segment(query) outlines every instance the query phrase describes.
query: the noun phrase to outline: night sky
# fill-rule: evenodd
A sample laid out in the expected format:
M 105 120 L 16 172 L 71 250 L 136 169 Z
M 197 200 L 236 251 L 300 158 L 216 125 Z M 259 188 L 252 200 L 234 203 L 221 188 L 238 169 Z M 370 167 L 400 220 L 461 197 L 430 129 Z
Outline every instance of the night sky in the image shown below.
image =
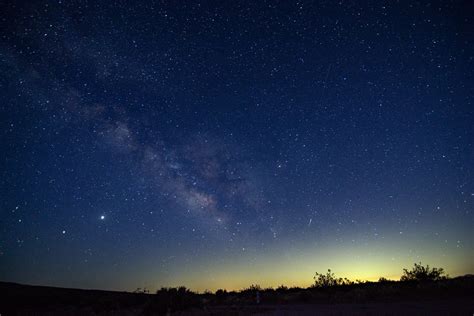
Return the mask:
M 55 286 L 123 290 L 184 285 L 194 290 L 240 289 L 254 283 L 263 286 L 310 286 L 314 272 L 332 269 L 338 276 L 375 281 L 381 276 L 398 279 L 403 269 L 418 262 L 444 268 L 452 276 L 474 272 L 474 66 L 474 7 L 470 1 L 417 2 L 413 1 L 203 1 L 58 1 L 5 1 L 0 6 L 0 88 L 1 156 L 0 173 L 0 280 Z

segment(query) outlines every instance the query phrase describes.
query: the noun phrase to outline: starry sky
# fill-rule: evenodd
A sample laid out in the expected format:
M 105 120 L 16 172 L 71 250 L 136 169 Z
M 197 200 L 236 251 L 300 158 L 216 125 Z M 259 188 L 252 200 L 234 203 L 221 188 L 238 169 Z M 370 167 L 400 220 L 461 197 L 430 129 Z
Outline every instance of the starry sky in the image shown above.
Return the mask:
M 355 279 L 399 278 L 403 268 L 419 262 L 445 268 L 451 276 L 474 273 L 474 151 L 473 8 L 471 1 L 132 1 L 5 1 L 0 6 L 0 119 L 1 125 L 0 280 L 32 284 L 122 290 L 184 285 L 194 290 L 240 289 L 251 284 L 309 286 L 315 273 L 332 269 L 337 275 Z

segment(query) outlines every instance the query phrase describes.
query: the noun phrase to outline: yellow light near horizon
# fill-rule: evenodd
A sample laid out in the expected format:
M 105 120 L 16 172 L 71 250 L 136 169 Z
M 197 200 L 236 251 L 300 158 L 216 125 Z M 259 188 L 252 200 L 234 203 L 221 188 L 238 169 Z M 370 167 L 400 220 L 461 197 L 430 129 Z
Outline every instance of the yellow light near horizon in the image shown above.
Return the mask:
M 149 280 L 149 288 L 164 286 L 178 286 L 183 285 L 193 290 L 198 291 L 223 289 L 232 290 L 240 290 L 248 287 L 253 284 L 257 284 L 264 288 L 284 285 L 290 287 L 296 286 L 307 287 L 313 284 L 315 272 L 324 273 L 329 269 L 338 277 L 344 277 L 350 280 L 377 281 L 381 276 L 388 279 L 399 280 L 404 268 L 411 268 L 416 261 L 435 267 L 442 267 L 452 276 L 472 273 L 473 269 L 472 263 L 473 255 L 456 249 L 444 249 L 428 244 L 412 242 L 408 240 L 402 243 L 393 242 L 387 243 L 374 242 L 361 245 L 348 244 L 336 245 L 328 245 L 324 248 L 317 248 L 312 244 L 300 245 L 296 247 L 285 247 L 258 252 L 246 252 L 213 260 L 207 257 L 203 257 L 191 262 L 179 270 L 175 270 L 158 280 L 150 280 L 147 275 L 142 277 Z

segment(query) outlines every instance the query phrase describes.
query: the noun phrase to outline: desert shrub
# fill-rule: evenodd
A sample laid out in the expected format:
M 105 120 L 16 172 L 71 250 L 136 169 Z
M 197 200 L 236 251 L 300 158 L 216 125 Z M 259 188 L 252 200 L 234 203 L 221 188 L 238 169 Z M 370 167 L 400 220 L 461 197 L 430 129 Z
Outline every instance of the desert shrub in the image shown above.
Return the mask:
M 227 290 L 223 289 L 218 289 L 215 294 L 217 295 L 215 296 L 223 296 L 227 294 Z
M 258 292 L 262 291 L 262 289 L 259 285 L 255 284 L 253 284 L 246 288 L 240 291 L 241 294 L 252 294 L 252 295 Z
M 348 285 L 352 283 L 351 281 L 350 281 L 346 278 L 339 278 L 335 277 L 334 273 L 332 273 L 331 269 L 328 269 L 327 273 L 325 274 L 320 273 L 316 272 L 314 278 L 314 282 L 313 287 L 319 288 L 334 287 L 332 286 Z
M 218 289 L 215 294 L 216 300 L 219 303 L 223 303 L 225 300 L 228 294 L 226 290 L 224 289 Z
M 138 287 L 134 292 L 133 290 L 133 293 L 142 294 L 149 294 L 149 290 L 146 287 L 142 289 L 143 288 Z
M 249 286 L 250 287 L 245 290 L 254 291 L 260 291 L 262 290 L 260 286 L 261 285 L 255 284 L 255 285 L 253 284 Z
M 400 281 L 434 281 L 443 280 L 447 278 L 443 268 L 432 268 L 428 265 L 424 266 L 420 263 L 415 263 L 413 268 L 411 270 L 403 269 L 403 274 L 401 277 Z
M 183 286 L 176 288 L 162 288 L 156 292 L 154 299 L 150 301 L 150 302 L 144 311 L 144 315 L 162 315 L 172 311 L 172 312 L 182 310 L 193 307 L 198 307 L 201 305 L 201 301 L 198 295 L 185 287 Z
M 312 297 L 311 292 L 307 291 L 300 291 L 298 295 L 298 301 L 306 303 L 309 303 L 312 299 Z

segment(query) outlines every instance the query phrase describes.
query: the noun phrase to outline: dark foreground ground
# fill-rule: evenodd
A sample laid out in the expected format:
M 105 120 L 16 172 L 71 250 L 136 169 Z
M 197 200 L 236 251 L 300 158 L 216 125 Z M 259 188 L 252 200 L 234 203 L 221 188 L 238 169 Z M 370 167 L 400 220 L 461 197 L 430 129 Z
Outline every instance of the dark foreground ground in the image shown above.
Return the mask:
M 165 315 L 169 314 L 176 315 L 474 315 L 474 277 L 467 276 L 453 279 L 435 282 L 392 282 L 356 284 L 323 289 L 284 288 L 276 290 L 268 289 L 259 291 L 261 302 L 257 305 L 255 301 L 256 293 L 254 288 L 238 292 L 222 292 L 215 294 L 196 294 L 184 289 L 165 289 L 153 294 L 71 289 L 24 285 L 0 282 L 0 315 Z

